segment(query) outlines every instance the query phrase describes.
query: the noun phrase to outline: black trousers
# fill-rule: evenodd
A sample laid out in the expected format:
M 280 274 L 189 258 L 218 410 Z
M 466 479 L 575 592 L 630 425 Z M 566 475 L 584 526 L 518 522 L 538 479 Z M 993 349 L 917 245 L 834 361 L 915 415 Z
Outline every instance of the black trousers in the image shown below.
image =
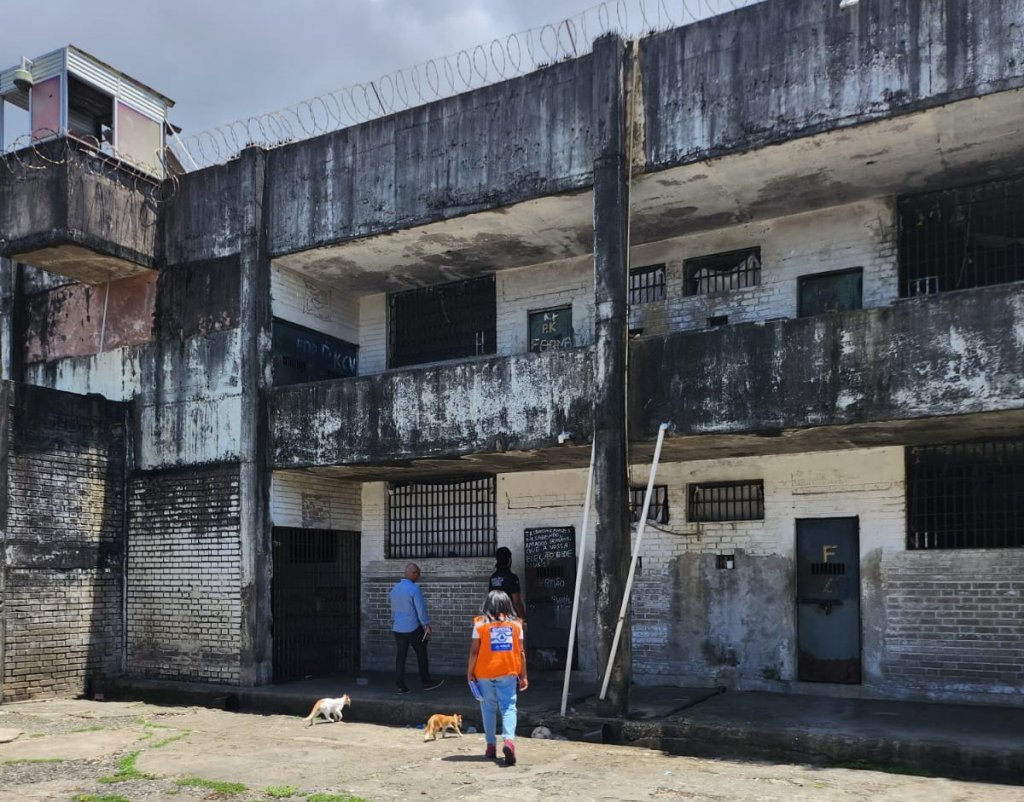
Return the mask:
M 405 666 L 409 647 L 412 647 L 416 655 L 420 677 L 423 684 L 430 684 L 432 680 L 429 669 L 429 664 L 427 650 L 427 643 L 424 639 L 425 632 L 422 626 L 411 632 L 405 633 L 393 632 L 396 642 L 396 685 L 400 688 L 405 688 Z

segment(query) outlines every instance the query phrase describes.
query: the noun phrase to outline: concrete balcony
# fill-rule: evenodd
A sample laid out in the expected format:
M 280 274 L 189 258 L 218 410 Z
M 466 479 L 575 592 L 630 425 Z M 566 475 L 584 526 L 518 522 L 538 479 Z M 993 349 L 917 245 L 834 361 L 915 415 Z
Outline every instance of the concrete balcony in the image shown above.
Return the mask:
M 411 468 L 445 472 L 522 470 L 541 463 L 548 467 L 586 465 L 592 421 L 593 376 L 592 349 L 582 349 L 445 363 L 380 374 L 273 389 L 269 398 L 273 468 L 334 467 L 365 479 L 389 476 Z M 563 430 L 575 437 L 561 446 L 557 438 Z
M 967 439 L 1018 433 L 1024 423 L 1024 282 L 929 296 L 899 302 L 892 306 L 792 320 L 745 324 L 636 342 L 630 356 L 630 421 L 634 442 L 651 441 L 663 420 L 672 423 L 667 456 L 682 459 Z
M 141 273 L 155 265 L 156 253 L 159 186 L 134 171 L 69 140 L 60 139 L 4 156 L 0 171 L 0 256 L 89 283 L 99 283 Z

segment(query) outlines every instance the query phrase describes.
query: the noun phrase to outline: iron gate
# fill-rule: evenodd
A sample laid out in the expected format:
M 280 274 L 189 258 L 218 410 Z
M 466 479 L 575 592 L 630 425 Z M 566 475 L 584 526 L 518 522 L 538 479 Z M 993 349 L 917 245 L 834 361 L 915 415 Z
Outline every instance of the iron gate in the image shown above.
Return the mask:
M 359 669 L 360 532 L 274 527 L 273 532 L 273 562 L 272 603 L 273 625 L 273 673 L 275 682 L 355 671 Z
M 796 520 L 797 550 L 798 679 L 803 681 L 857 684 L 861 682 L 861 666 L 859 552 L 859 521 L 855 517 Z

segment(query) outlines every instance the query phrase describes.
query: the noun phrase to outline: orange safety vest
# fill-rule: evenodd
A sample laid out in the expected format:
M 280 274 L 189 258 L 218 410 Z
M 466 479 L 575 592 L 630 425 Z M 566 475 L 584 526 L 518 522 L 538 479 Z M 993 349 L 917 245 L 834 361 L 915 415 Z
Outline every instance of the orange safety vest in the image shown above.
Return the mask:
M 517 620 L 492 620 L 481 616 L 474 619 L 474 628 L 480 643 L 474 669 L 475 676 L 480 679 L 493 679 L 509 675 L 520 675 L 522 671 L 522 651 L 523 633 L 521 623 Z

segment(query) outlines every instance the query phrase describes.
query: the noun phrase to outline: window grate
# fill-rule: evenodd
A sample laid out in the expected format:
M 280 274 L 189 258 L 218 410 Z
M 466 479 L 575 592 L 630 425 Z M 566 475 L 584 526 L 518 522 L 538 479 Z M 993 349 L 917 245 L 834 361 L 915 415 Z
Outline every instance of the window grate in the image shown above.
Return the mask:
M 662 300 L 666 297 L 666 264 L 657 264 L 629 269 L 629 305 L 635 305 L 644 304 Z
M 684 260 L 684 295 L 689 296 L 704 295 L 755 286 L 761 284 L 761 256 L 760 247 L 753 247 Z
M 714 522 L 748 520 L 762 520 L 764 516 L 764 499 L 763 480 L 749 480 L 743 481 L 693 484 L 689 485 L 689 499 L 688 517 L 691 522 Z
M 396 293 L 389 296 L 389 367 L 396 367 L 496 353 L 496 293 L 495 276 L 484 277 Z
M 388 533 L 386 553 L 388 558 L 471 557 L 492 557 L 496 546 L 496 480 L 494 476 L 450 479 L 430 482 L 390 483 L 388 489 Z
M 1006 180 L 899 198 L 898 209 L 900 296 L 906 297 L 1024 280 L 1024 176 Z
M 918 550 L 970 548 L 1003 548 L 1024 547 L 1024 439 L 1003 440 L 957 444 L 910 447 L 905 450 L 907 490 L 908 549 Z
M 663 485 L 654 485 L 651 501 L 648 511 L 647 519 L 649 522 L 665 524 L 669 522 L 669 514 L 667 486 Z M 638 524 L 643 506 L 644 497 L 646 493 L 646 486 L 641 487 L 632 487 L 630 491 L 630 520 L 632 524 Z

